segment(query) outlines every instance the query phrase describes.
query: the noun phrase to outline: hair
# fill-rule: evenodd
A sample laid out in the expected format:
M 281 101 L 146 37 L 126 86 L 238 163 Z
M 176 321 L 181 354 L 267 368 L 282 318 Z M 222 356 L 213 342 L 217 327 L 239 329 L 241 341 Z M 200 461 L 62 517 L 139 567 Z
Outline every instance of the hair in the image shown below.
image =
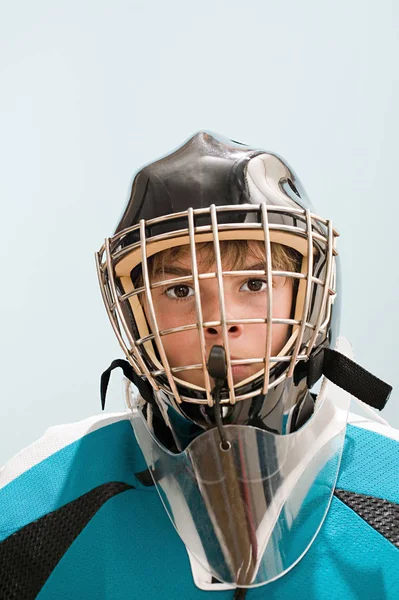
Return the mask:
M 233 270 L 244 270 L 248 256 L 261 262 L 265 262 L 265 247 L 264 242 L 256 240 L 221 240 L 220 245 L 221 260 L 226 269 Z M 281 244 L 271 242 L 271 251 L 272 269 L 276 270 L 296 272 L 300 270 L 302 258 L 301 254 L 292 248 Z M 188 246 L 178 246 L 167 249 L 148 258 L 148 267 L 150 280 L 160 273 L 164 272 L 167 265 L 177 262 L 188 255 L 190 251 Z M 208 269 L 214 264 L 214 247 L 212 242 L 203 242 L 196 245 L 198 261 L 203 269 Z M 133 278 L 134 287 L 141 287 L 143 283 L 141 268 Z

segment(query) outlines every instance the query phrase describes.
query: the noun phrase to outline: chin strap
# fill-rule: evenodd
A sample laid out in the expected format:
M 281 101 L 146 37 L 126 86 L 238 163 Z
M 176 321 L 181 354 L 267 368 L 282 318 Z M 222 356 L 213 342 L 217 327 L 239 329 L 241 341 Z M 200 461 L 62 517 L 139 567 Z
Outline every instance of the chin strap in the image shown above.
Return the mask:
M 341 353 L 324 346 L 322 346 L 312 353 L 308 361 L 298 363 L 294 371 L 294 380 L 295 386 L 306 377 L 309 390 L 323 375 L 329 380 L 369 406 L 381 410 L 385 407 L 393 387 L 381 380 Z M 116 368 L 121 368 L 124 374 L 138 389 L 143 399 L 151 405 L 156 416 L 161 416 L 157 405 L 154 399 L 152 388 L 148 381 L 137 375 L 129 362 L 123 359 L 115 359 L 101 376 L 100 392 L 102 409 L 104 410 L 107 390 L 111 372 Z
M 151 384 L 146 380 L 137 375 L 129 362 L 123 359 L 115 359 L 101 376 L 100 385 L 101 404 L 103 411 L 105 407 L 106 395 L 111 373 L 115 368 L 121 368 L 126 378 L 130 381 L 138 388 L 140 395 L 147 403 L 143 408 L 143 412 L 146 417 L 148 406 L 150 406 L 152 411 L 153 427 L 159 441 L 172 452 L 177 451 L 172 433 L 168 426 L 166 425 L 154 396 Z
M 111 373 L 115 368 L 121 368 L 125 377 L 131 381 L 138 389 L 143 399 L 151 405 L 155 413 L 159 415 L 159 409 L 154 399 L 152 387 L 147 380 L 143 379 L 135 373 L 134 369 L 128 361 L 123 359 L 116 359 L 111 364 L 101 375 L 100 384 L 101 405 L 103 411 L 105 408 L 106 395 Z
M 379 410 L 384 408 L 390 396 L 393 387 L 381 380 L 341 353 L 325 346 L 321 346 L 315 351 L 311 355 L 308 361 L 298 363 L 294 371 L 294 383 L 297 384 L 306 377 L 309 390 L 320 378 L 323 375 L 333 383 L 340 387 L 366 404 Z

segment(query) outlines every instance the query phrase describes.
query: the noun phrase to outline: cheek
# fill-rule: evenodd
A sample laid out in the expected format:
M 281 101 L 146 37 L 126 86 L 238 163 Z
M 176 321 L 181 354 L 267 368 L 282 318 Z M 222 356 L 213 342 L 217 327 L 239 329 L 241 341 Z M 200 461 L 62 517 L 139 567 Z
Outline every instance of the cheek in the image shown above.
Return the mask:
M 162 336 L 162 343 L 170 365 L 172 367 L 176 367 L 194 363 L 200 362 L 200 346 L 198 333 L 196 329 L 173 333 Z M 167 300 L 162 296 L 153 295 L 153 301 L 158 327 L 160 331 L 179 327 L 190 324 L 196 324 L 196 315 L 195 306 L 186 305 L 183 302 L 175 305 Z M 148 320 L 148 307 L 144 303 L 146 315 Z
M 273 328 L 272 345 L 272 349 L 271 353 L 273 356 L 277 356 L 284 346 L 288 339 L 290 330 L 290 326 L 281 324 L 282 325 L 275 325 Z
M 163 346 L 169 362 L 172 367 L 183 366 L 188 364 L 199 363 L 201 360 L 201 356 L 199 338 L 197 330 L 190 330 L 177 333 L 173 333 L 162 337 Z
M 292 310 L 293 294 L 293 289 L 292 282 L 287 281 L 282 287 L 277 290 L 273 297 L 273 316 L 276 318 L 290 318 Z
M 287 281 L 284 286 L 281 287 L 276 295 L 273 299 L 273 317 L 275 318 L 290 319 L 292 310 L 293 290 L 292 283 Z M 285 324 L 277 324 L 273 326 L 272 349 L 272 355 L 276 356 L 283 348 L 290 334 L 290 326 Z
M 182 304 L 170 302 L 163 297 L 159 299 L 154 298 L 154 306 L 157 323 L 160 330 L 175 328 L 192 323 L 196 323 L 196 316 L 195 307 L 192 303 L 185 305 L 184 301 Z

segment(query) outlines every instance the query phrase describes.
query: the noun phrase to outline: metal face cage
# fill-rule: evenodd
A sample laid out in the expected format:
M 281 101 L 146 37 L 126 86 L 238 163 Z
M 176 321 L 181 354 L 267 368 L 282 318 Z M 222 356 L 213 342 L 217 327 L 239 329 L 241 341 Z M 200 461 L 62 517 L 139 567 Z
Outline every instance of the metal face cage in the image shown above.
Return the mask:
M 267 392 L 292 375 L 297 362 L 306 360 L 312 351 L 330 335 L 332 307 L 336 294 L 336 239 L 338 234 L 330 222 L 299 206 L 277 206 L 262 202 L 258 204 L 233 205 L 193 209 L 147 220 L 143 219 L 106 240 L 96 257 L 97 269 L 102 295 L 111 324 L 126 357 L 138 375 L 146 377 L 156 391 L 161 390 L 177 403 L 185 402 L 213 406 L 212 383 L 207 370 L 207 349 L 204 332 L 207 327 L 220 328 L 227 364 L 227 387 L 221 399 L 222 404 L 232 404 Z M 244 277 L 263 276 L 267 283 L 278 277 L 293 279 L 296 291 L 292 315 L 290 319 L 273 318 L 273 286 L 267 285 L 264 313 L 257 318 L 228 319 L 225 289 L 227 277 Z M 193 287 L 195 302 L 195 321 L 168 329 L 160 329 L 153 297 L 156 287 L 174 286 L 188 283 Z M 256 240 L 263 243 L 265 257 L 263 270 L 223 270 L 220 245 L 225 240 Z M 166 249 L 183 245 L 190 251 L 191 274 L 152 282 L 148 262 L 149 257 Z M 230 349 L 229 328 L 238 325 L 266 326 L 264 353 L 260 356 L 237 360 L 231 358 Z M 197 330 L 201 359 L 199 363 L 171 366 L 164 344 L 166 337 L 190 330 Z M 217 283 L 220 320 L 210 322 L 203 319 L 204 308 L 201 298 L 201 281 L 213 278 Z M 298 271 L 273 270 L 271 258 L 273 242 L 296 250 L 302 258 Z M 214 270 L 200 274 L 198 266 L 197 243 L 212 242 L 214 254 Z M 290 326 L 289 338 L 277 356 L 272 355 L 273 327 L 276 323 Z M 234 383 L 232 367 L 239 364 L 259 365 L 257 372 L 245 381 Z M 183 374 L 202 370 L 203 386 L 195 385 L 181 378 Z M 137 268 L 141 269 L 143 285 L 136 288 L 130 275 Z

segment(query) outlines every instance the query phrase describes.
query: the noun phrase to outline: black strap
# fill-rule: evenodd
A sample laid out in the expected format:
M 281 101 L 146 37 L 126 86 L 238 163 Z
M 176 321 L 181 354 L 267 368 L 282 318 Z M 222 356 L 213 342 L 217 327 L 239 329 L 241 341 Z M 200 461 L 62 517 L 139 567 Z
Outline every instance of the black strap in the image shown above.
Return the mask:
M 294 381 L 296 385 L 306 377 L 309 390 L 324 375 L 335 384 L 370 406 L 379 410 L 384 408 L 392 391 L 392 386 L 381 380 L 341 353 L 321 345 L 317 350 L 312 353 L 308 361 L 300 361 L 294 371 Z M 100 387 L 102 409 L 104 410 L 107 390 L 111 372 L 116 368 L 122 368 L 124 374 L 138 389 L 141 395 L 153 408 L 156 416 L 160 416 L 159 409 L 154 399 L 152 387 L 148 381 L 138 376 L 128 361 L 121 359 L 115 359 L 102 375 Z
M 138 389 L 141 395 L 148 403 L 152 405 L 154 412 L 159 413 L 159 409 L 154 400 L 152 388 L 148 381 L 137 375 L 129 362 L 123 359 L 116 359 L 111 364 L 101 375 L 100 386 L 100 390 L 102 410 L 104 410 L 105 406 L 106 395 L 111 373 L 115 368 L 121 368 L 126 378 L 130 380 Z
M 150 473 L 149 469 L 146 469 L 143 471 L 135 473 L 135 477 L 140 481 L 140 483 L 146 487 L 149 487 L 154 486 L 154 482 L 153 478 Z
M 384 408 L 390 396 L 393 387 L 381 380 L 344 355 L 335 350 L 322 346 L 312 353 L 308 361 L 299 363 L 296 367 L 294 373 L 294 383 L 297 385 L 305 376 L 307 379 L 307 384 L 310 389 L 320 378 L 323 375 L 332 382 L 368 405 L 379 410 Z
M 174 438 L 170 428 L 166 425 L 154 396 L 151 384 L 145 379 L 136 374 L 129 362 L 123 359 L 115 359 L 101 376 L 100 391 L 102 408 L 104 411 L 107 390 L 111 373 L 116 368 L 121 368 L 125 376 L 137 387 L 142 398 L 152 407 L 153 417 L 153 426 L 157 439 L 167 448 L 172 452 L 177 452 Z M 143 408 L 144 417 L 147 413 L 147 404 Z

